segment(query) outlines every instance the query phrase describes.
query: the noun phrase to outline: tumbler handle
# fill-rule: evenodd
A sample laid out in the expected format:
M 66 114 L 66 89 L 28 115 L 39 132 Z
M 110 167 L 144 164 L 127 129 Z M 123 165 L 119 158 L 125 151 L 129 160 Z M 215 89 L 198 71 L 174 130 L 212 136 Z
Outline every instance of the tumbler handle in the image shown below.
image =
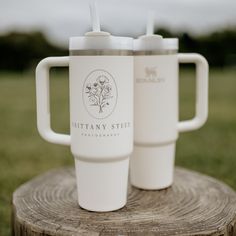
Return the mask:
M 48 57 L 39 62 L 36 69 L 36 91 L 37 113 L 37 127 L 40 134 L 42 138 L 49 142 L 57 144 L 66 145 L 70 145 L 71 141 L 70 135 L 56 133 L 51 129 L 50 110 L 50 102 L 49 79 L 49 71 L 51 67 L 69 67 L 69 57 Z
M 184 121 L 180 121 L 178 124 L 178 131 L 180 132 L 184 132 L 194 130 L 200 128 L 206 122 L 208 114 L 208 80 L 209 68 L 207 60 L 201 55 L 199 54 L 194 53 L 190 53 L 188 54 L 178 54 L 178 62 L 181 63 L 194 63 L 196 66 L 196 99 L 195 116 L 193 119 Z

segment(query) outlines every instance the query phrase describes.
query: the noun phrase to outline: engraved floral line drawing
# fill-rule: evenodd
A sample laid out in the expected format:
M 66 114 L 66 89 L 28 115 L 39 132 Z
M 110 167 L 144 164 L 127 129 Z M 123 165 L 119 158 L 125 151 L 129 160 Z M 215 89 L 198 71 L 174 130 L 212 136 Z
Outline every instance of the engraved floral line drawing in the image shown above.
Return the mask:
M 108 106 L 109 106 L 109 104 L 108 100 L 112 98 L 112 88 L 110 84 L 109 83 L 109 79 L 104 75 L 99 75 L 94 83 L 88 83 L 86 86 L 85 94 L 86 93 L 87 93 L 89 100 L 91 106 L 98 106 L 99 108 L 99 113 L 103 113 L 105 107 Z

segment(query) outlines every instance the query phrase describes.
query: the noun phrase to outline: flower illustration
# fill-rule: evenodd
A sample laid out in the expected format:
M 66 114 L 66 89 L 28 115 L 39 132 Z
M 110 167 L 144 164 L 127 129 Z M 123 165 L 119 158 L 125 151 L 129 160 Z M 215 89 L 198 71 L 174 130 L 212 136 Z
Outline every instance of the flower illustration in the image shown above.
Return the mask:
M 105 107 L 110 105 L 109 104 L 107 101 L 112 98 L 112 88 L 110 84 L 109 85 L 109 80 L 105 75 L 101 75 L 96 78 L 96 81 L 91 84 L 89 82 L 86 86 L 85 93 L 87 93 L 89 100 L 91 106 L 98 106 L 99 108 L 99 113 L 101 113 L 103 112 Z

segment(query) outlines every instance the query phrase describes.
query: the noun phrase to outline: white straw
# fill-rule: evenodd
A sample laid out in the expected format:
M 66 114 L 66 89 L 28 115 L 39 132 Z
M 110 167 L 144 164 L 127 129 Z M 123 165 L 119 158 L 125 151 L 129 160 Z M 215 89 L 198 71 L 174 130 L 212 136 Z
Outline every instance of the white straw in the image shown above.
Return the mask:
M 147 20 L 146 31 L 146 35 L 153 35 L 154 33 L 154 11 L 149 11 L 148 14 Z
M 100 22 L 99 15 L 97 7 L 96 1 L 92 1 L 94 2 L 90 3 L 90 12 L 92 24 L 92 28 L 93 32 L 100 32 Z

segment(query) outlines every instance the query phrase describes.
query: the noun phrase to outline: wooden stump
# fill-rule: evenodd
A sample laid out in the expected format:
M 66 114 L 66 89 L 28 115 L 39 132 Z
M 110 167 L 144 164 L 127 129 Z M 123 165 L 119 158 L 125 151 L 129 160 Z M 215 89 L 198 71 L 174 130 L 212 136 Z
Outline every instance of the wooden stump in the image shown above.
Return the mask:
M 19 187 L 13 194 L 13 214 L 12 225 L 13 235 L 20 236 L 69 235 L 78 236 L 115 236 L 128 236 L 179 235 L 215 235 L 236 235 L 236 193 L 226 185 L 210 177 L 180 168 L 176 168 L 175 173 L 175 181 L 172 187 L 161 191 L 145 191 L 129 187 L 128 204 L 122 209 L 114 212 L 104 213 L 99 213 L 89 212 L 78 207 L 77 202 L 76 182 L 75 181 L 74 170 L 70 168 L 54 170 L 40 176 Z

